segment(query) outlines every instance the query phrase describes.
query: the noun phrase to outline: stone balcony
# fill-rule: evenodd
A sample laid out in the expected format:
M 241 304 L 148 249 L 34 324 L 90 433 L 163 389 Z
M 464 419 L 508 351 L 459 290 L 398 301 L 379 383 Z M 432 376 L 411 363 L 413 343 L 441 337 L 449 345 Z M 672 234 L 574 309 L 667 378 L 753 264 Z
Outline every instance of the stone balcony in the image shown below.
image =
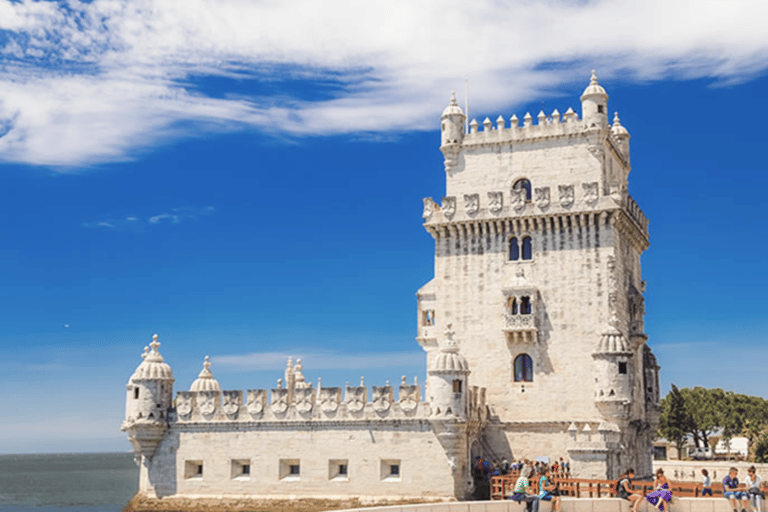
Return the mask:
M 507 335 L 509 342 L 527 342 L 532 343 L 537 341 L 537 331 L 538 331 L 535 314 L 517 314 L 505 313 L 503 330 Z

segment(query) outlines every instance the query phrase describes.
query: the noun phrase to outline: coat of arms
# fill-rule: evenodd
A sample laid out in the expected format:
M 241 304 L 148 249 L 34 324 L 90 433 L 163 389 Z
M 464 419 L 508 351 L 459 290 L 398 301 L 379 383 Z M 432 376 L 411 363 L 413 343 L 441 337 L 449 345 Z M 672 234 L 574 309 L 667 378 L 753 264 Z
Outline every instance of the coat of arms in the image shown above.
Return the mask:
M 444 197 L 442 201 L 442 206 L 441 208 L 445 217 L 449 219 L 452 218 L 455 213 L 456 209 L 456 198 L 452 196 L 450 197 Z
M 511 206 L 518 212 L 525 208 L 526 195 L 526 191 L 523 187 L 519 189 L 511 189 Z
M 546 209 L 550 204 L 550 187 L 542 187 L 540 188 L 535 188 L 534 191 L 536 205 L 541 209 Z
M 489 200 L 489 208 L 492 213 L 498 213 L 502 210 L 503 204 L 503 193 L 499 191 L 487 192 Z
M 222 411 L 229 416 L 234 416 L 238 413 L 240 406 L 242 402 L 242 391 L 222 391 Z
M 216 410 L 216 403 L 219 397 L 219 391 L 199 391 L 197 399 L 199 409 L 202 414 L 208 416 L 213 415 Z
M 320 389 L 319 400 L 320 409 L 326 413 L 332 413 L 337 411 L 341 400 L 341 389 L 337 387 Z
M 388 411 L 393 400 L 393 396 L 392 387 L 387 385 L 388 386 L 374 386 L 372 392 L 372 405 L 375 411 L 381 413 Z
M 277 414 L 281 414 L 286 412 L 288 408 L 288 390 L 281 387 L 277 389 L 272 389 L 272 397 L 271 408 L 273 412 Z
M 430 219 L 435 209 L 436 205 L 432 198 L 424 198 L 423 201 L 424 206 L 423 213 L 422 217 L 426 220 Z
M 567 208 L 573 205 L 574 201 L 574 189 L 573 185 L 560 185 L 558 186 L 560 202 L 561 206 Z
M 314 390 L 311 386 L 309 387 L 294 389 L 294 405 L 297 411 L 303 414 L 309 413 L 312 409 L 314 404 Z
M 191 414 L 193 407 L 193 392 L 185 391 L 187 392 L 179 392 L 177 396 L 176 405 L 176 409 L 178 414 L 183 417 L 189 416 Z
M 248 412 L 252 415 L 258 415 L 263 412 L 266 399 L 266 390 L 253 389 L 247 391 L 247 403 L 246 407 Z
M 347 386 L 346 391 L 346 407 L 349 412 L 361 412 L 367 403 L 367 388 L 363 386 L 355 387 L 351 387 Z
M 479 194 L 464 194 L 465 206 L 465 210 L 468 215 L 472 215 L 478 212 L 479 208 Z
M 407 383 L 404 375 L 399 390 L 399 408 L 405 412 L 410 412 L 416 409 L 420 402 L 420 389 L 417 384 L 409 385 Z
M 587 204 L 592 205 L 596 203 L 598 199 L 598 182 L 592 182 L 590 183 L 582 183 L 584 194 L 584 200 Z

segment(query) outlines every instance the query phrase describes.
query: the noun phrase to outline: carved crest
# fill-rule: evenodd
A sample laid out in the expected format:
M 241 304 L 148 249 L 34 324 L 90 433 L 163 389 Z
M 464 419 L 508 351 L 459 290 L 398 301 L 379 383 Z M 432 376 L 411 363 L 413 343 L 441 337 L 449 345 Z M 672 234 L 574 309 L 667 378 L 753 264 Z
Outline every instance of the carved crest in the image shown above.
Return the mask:
M 321 410 L 326 413 L 331 413 L 336 412 L 341 401 L 341 389 L 337 387 L 331 388 L 320 388 L 319 405 Z
M 230 416 L 233 416 L 237 414 L 240 408 L 242 401 L 242 391 L 222 391 L 222 409 L 224 413 Z
M 309 413 L 313 409 L 315 395 L 314 390 L 310 385 L 309 387 L 297 388 L 294 392 L 294 404 L 297 411 L 303 414 Z
M 288 389 L 279 388 L 277 389 L 272 389 L 272 397 L 271 408 L 274 413 L 281 414 L 287 411 L 288 405 Z
M 260 389 L 253 389 L 247 391 L 247 405 L 246 407 L 248 412 L 253 415 L 258 415 L 263 412 L 266 401 L 266 390 Z
M 602 146 L 598 145 L 590 145 L 588 148 L 589 152 L 596 158 L 599 160 L 602 160 L 604 154 L 604 150 Z
M 560 205 L 566 208 L 572 206 L 574 202 L 574 189 L 573 185 L 558 185 Z
M 598 198 L 598 182 L 593 182 L 589 183 L 582 183 L 582 186 L 584 194 L 584 200 L 588 205 L 593 205 L 597 202 Z
M 420 389 L 418 385 L 413 385 L 401 384 L 399 391 L 399 405 L 401 409 L 406 412 L 410 412 L 416 409 L 420 402 Z
M 469 215 L 472 215 L 478 212 L 479 208 L 479 194 L 465 194 L 464 196 L 466 213 Z
M 176 407 L 177 412 L 180 416 L 184 417 L 190 415 L 192 411 L 193 407 L 193 392 L 187 392 L 180 392 L 177 394 Z
M 432 198 L 423 198 L 423 202 L 424 206 L 422 217 L 427 220 L 429 220 L 434 212 L 436 205 Z
M 455 213 L 456 209 L 456 198 L 452 196 L 450 197 L 444 197 L 442 203 L 442 210 L 445 217 L 449 219 L 452 218 Z
M 524 209 L 525 205 L 526 197 L 526 190 L 522 188 L 520 189 L 511 189 L 511 206 L 518 212 Z
M 541 209 L 546 209 L 550 204 L 550 187 L 542 187 L 540 188 L 535 188 L 534 191 L 536 205 Z
M 215 391 L 199 391 L 197 398 L 198 406 L 201 413 L 206 416 L 214 414 L 216 410 L 216 402 L 219 396 L 219 392 Z
M 375 411 L 381 413 L 385 412 L 390 409 L 391 404 L 393 400 L 393 394 L 392 387 L 387 385 L 388 386 L 374 386 L 372 393 L 372 404 Z
M 367 388 L 363 386 L 355 387 L 351 387 L 347 386 L 346 391 L 346 407 L 349 412 L 358 412 L 363 410 L 367 402 Z
M 489 200 L 489 208 L 492 213 L 498 213 L 502 210 L 503 204 L 503 193 L 499 191 L 487 192 Z

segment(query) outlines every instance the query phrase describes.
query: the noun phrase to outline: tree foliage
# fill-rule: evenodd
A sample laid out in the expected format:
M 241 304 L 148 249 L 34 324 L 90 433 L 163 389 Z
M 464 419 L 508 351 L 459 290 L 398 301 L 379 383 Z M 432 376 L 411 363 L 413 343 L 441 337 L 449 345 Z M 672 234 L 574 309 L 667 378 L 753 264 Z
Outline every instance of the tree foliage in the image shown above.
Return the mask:
M 709 437 L 715 432 L 722 431 L 723 438 L 727 439 L 740 435 L 748 438 L 755 458 L 768 458 L 768 399 L 735 393 L 717 388 L 709 389 L 699 387 L 678 389 L 673 383 L 671 390 L 661 402 L 661 413 L 658 434 L 666 438 L 677 446 L 680 453 L 686 438 L 690 436 L 696 447 L 709 447 Z

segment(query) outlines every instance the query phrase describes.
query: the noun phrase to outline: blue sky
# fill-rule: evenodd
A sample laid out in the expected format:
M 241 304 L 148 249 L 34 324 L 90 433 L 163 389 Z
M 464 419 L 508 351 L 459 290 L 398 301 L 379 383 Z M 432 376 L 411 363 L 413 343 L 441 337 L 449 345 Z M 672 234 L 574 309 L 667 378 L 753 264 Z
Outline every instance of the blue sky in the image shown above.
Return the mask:
M 225 389 L 273 387 L 289 355 L 303 357 L 306 379 L 337 386 L 364 376 L 369 385 L 424 375 L 423 354 L 415 340 L 415 291 L 432 277 L 433 240 L 421 227 L 422 197 L 444 195 L 444 171 L 439 146 L 439 116 L 454 88 L 461 97 L 468 78 L 471 116 L 479 119 L 581 108 L 578 99 L 594 67 L 631 137 L 630 191 L 651 221 L 651 247 L 643 258 L 649 341 L 662 366 L 662 385 L 718 387 L 768 397 L 764 255 L 768 250 L 765 221 L 768 36 L 761 25 L 768 15 L 765 2 L 701 1 L 693 11 L 684 0 L 592 2 L 358 2 L 168 2 L 98 0 L 80 3 L 0 1 L 0 390 L 5 398 L 0 418 L 0 453 L 129 450 L 119 426 L 124 410 L 124 386 L 154 332 L 160 334 L 161 352 L 175 372 L 177 389 L 187 389 L 210 354 L 213 372 Z

